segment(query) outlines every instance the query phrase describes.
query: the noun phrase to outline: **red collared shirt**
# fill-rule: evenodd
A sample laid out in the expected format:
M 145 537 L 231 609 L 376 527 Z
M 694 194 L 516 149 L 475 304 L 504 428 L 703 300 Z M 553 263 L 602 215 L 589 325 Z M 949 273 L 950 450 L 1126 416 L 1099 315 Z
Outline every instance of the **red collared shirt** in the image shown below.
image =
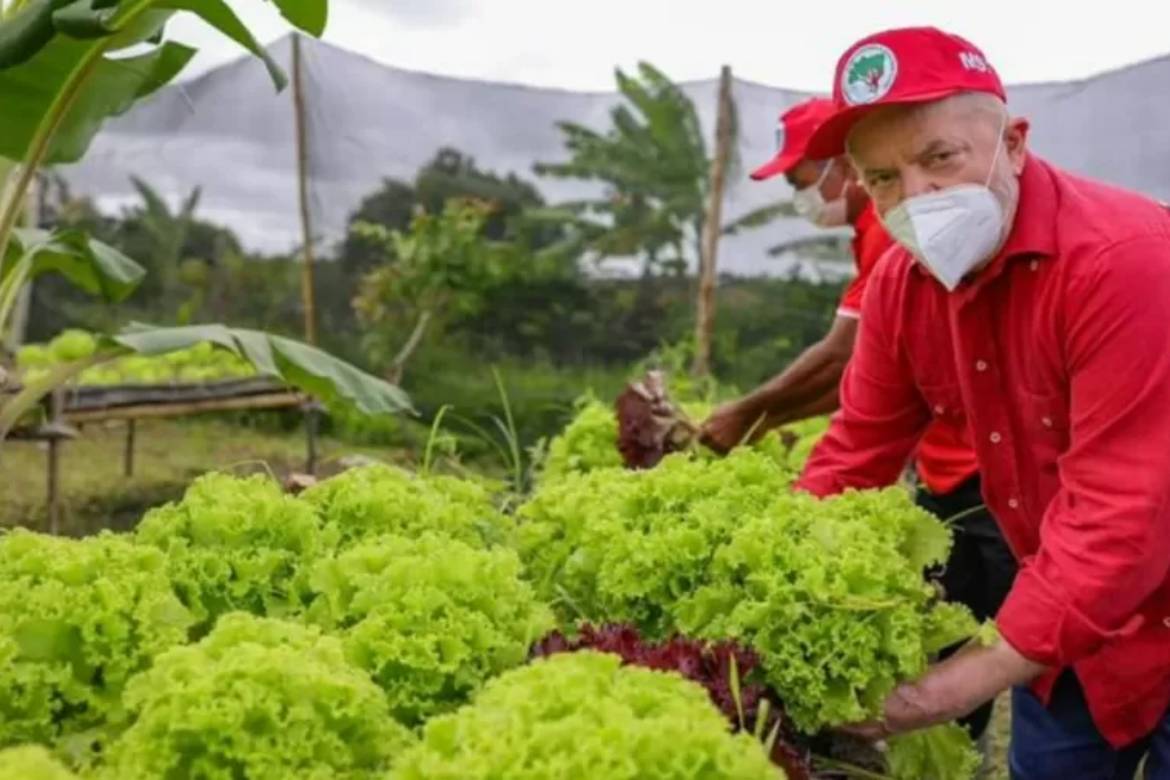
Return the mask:
M 965 425 L 957 423 L 940 408 L 939 413 L 924 433 L 915 455 L 916 469 L 922 482 L 935 495 L 950 493 L 978 472 L 978 464 Z M 860 318 L 864 293 L 879 261 L 895 244 L 880 221 L 872 201 L 868 201 L 853 223 L 855 234 L 852 245 L 857 274 L 844 291 L 837 313 L 839 317 Z
M 852 223 L 854 234 L 852 249 L 857 274 L 844 291 L 837 310 L 837 316 L 852 318 L 860 318 L 864 293 L 871 275 L 879 260 L 894 244 L 893 240 L 885 230 L 878 216 L 872 201 L 867 200 L 857 217 Z
M 1017 580 L 996 619 L 1002 636 L 1024 656 L 1057 670 L 1072 666 L 1081 682 L 1095 723 L 1112 745 L 1121 746 L 1149 733 L 1170 704 L 1170 216 L 1164 207 L 1137 195 L 1065 174 L 1032 157 L 1022 173 L 1019 212 L 1003 253 L 951 295 L 899 249 L 887 255 L 869 282 L 857 347 L 842 384 L 842 407 L 798 484 L 817 495 L 892 483 L 934 413 L 969 426 L 983 478 L 984 496 L 1021 564 Z M 1034 690 L 1046 700 L 1058 670 L 1036 681 Z

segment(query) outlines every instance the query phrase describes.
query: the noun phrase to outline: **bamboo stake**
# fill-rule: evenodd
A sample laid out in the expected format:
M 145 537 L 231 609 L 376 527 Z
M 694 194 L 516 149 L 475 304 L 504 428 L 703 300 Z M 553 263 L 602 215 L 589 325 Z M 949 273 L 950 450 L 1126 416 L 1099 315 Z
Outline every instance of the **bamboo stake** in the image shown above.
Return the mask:
M 301 35 L 294 35 L 292 39 L 292 73 L 297 152 L 299 201 L 302 232 L 302 297 L 304 312 L 305 341 L 311 345 L 316 345 L 316 313 L 314 283 L 314 254 L 309 191 L 309 161 L 304 82 L 302 64 Z
M 132 477 L 134 473 L 134 459 L 136 439 L 136 418 L 131 417 L 126 421 L 125 434 L 125 440 L 123 466 L 123 471 L 124 477 L 128 479 Z
M 717 253 L 722 223 L 722 207 L 733 135 L 732 74 L 729 66 L 723 66 L 720 77 L 715 154 L 711 162 L 708 200 L 702 234 L 698 296 L 696 311 L 695 352 L 692 373 L 699 378 L 710 374 L 711 346 L 714 328 Z

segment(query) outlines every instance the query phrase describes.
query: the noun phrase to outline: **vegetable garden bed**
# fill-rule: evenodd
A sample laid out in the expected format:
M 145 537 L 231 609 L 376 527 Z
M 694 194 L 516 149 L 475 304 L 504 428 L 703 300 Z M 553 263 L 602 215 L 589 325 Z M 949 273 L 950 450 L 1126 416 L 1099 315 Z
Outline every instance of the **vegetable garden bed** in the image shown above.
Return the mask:
M 209 474 L 193 483 L 181 501 L 150 510 L 134 532 L 69 541 L 18 531 L 0 539 L 0 688 L 23 693 L 0 707 L 0 747 L 32 743 L 49 747 L 67 778 L 239 777 L 262 780 L 299 776 L 387 780 L 592 777 L 726 780 L 885 777 L 901 780 L 966 780 L 977 761 L 963 732 L 952 726 L 894 740 L 885 757 L 833 736 L 833 726 L 870 716 L 894 682 L 921 672 L 933 651 L 975 631 L 968 614 L 939 602 L 922 569 L 947 553 L 949 532 L 896 489 L 820 501 L 790 492 L 790 452 L 767 444 L 714 459 L 693 451 L 668 455 L 652 470 L 594 467 L 565 449 L 597 449 L 577 424 L 555 448 L 574 468 L 542 474 L 531 496 L 503 496 L 487 483 L 378 465 L 355 468 L 291 496 L 269 478 Z M 48 756 L 23 750 L 11 760 L 43 762 Z

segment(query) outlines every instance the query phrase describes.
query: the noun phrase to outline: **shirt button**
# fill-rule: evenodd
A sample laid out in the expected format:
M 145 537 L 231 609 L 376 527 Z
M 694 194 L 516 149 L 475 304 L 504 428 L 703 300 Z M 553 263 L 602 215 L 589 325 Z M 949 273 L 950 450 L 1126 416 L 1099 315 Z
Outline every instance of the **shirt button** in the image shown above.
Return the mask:
M 1009 507 L 1014 510 L 1019 508 L 1019 501 L 1015 498 L 1011 498 L 1008 502 Z
M 1163 618 L 1163 624 L 1168 628 L 1170 628 L 1170 616 Z
M 939 415 L 943 414 L 945 410 L 942 405 L 935 405 L 934 412 Z
M 1041 421 L 1043 426 L 1047 428 L 1053 428 L 1053 422 L 1052 418 L 1048 417 L 1043 417 Z
M 991 443 L 996 444 L 1000 443 L 1002 440 L 1002 435 L 998 432 L 992 432 L 989 437 Z
M 979 360 L 975 363 L 975 367 L 977 371 L 982 372 L 987 371 L 988 365 L 984 360 Z
M 1029 263 L 1029 267 L 1031 271 L 1036 271 L 1039 264 L 1037 260 L 1033 260 Z

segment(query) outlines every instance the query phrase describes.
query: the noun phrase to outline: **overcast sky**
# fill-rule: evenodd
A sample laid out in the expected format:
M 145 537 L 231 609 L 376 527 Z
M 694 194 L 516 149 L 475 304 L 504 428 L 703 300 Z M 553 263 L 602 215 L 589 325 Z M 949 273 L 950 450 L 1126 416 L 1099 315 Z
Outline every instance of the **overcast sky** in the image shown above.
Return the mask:
M 439 74 L 583 90 L 610 90 L 613 67 L 648 59 L 678 81 L 714 77 L 722 63 L 730 63 L 738 77 L 769 84 L 809 90 L 827 90 L 837 55 L 855 39 L 885 27 L 931 23 L 965 36 L 981 47 L 1008 83 L 1075 79 L 1170 52 L 1162 3 L 1116 0 L 1088 5 L 1092 14 L 1071 10 L 1075 4 L 1028 0 L 961 2 L 933 0 L 593 0 L 333 0 L 326 40 L 391 65 Z M 172 37 L 202 48 L 189 76 L 239 56 L 239 50 L 195 21 L 184 19 L 171 26 Z M 274 40 L 288 31 L 269 3 L 252 0 L 233 4 L 263 42 Z

